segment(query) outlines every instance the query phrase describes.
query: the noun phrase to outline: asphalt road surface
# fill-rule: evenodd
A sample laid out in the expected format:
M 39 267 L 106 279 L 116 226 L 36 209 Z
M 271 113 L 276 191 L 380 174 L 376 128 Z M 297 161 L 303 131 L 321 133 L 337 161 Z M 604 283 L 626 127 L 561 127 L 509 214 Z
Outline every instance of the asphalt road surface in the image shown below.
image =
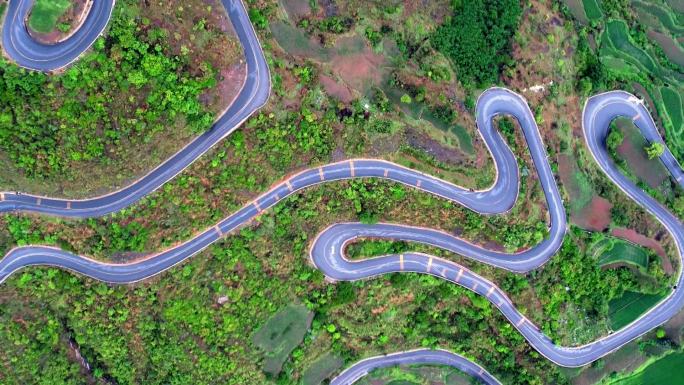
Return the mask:
M 511 322 L 535 349 L 558 365 L 573 367 L 585 365 L 613 351 L 665 322 L 680 311 L 684 303 L 684 294 L 677 289 L 641 317 L 618 331 L 584 346 L 566 347 L 557 345 L 517 310 L 505 293 L 491 282 L 458 264 L 421 253 L 390 255 L 359 261 L 349 261 L 344 254 L 345 245 L 357 238 L 369 237 L 418 242 L 442 248 L 490 265 L 516 272 L 528 272 L 542 265 L 556 253 L 562 242 L 566 228 L 565 212 L 538 128 L 524 98 L 514 92 L 500 88 L 491 88 L 481 95 L 477 104 L 477 123 L 479 132 L 490 151 L 496 165 L 497 179 L 488 190 L 472 191 L 390 162 L 373 159 L 355 159 L 312 168 L 287 178 L 227 218 L 182 244 L 128 264 L 107 264 L 55 248 L 39 246 L 13 248 L 0 262 L 0 283 L 16 271 L 27 266 L 40 265 L 56 266 L 102 281 L 121 284 L 143 280 L 180 263 L 251 220 L 284 198 L 312 185 L 351 178 L 383 178 L 410 186 L 463 205 L 479 213 L 491 215 L 508 211 L 516 201 L 519 187 L 518 165 L 511 151 L 493 126 L 492 118 L 498 115 L 512 115 L 520 123 L 545 195 L 549 212 L 549 236 L 539 244 L 520 253 L 512 254 L 488 250 L 446 233 L 430 229 L 394 224 L 365 225 L 358 223 L 336 224 L 323 231 L 314 241 L 310 251 L 311 262 L 331 280 L 358 280 L 389 273 L 406 272 L 430 274 L 460 285 L 485 297 Z M 86 200 L 64 200 L 3 192 L 0 204 L 1 211 L 26 211 L 73 217 L 91 217 L 105 215 L 134 203 L 172 178 L 238 126 L 267 100 L 270 90 L 270 78 L 263 54 L 242 3 L 223 0 L 245 52 L 249 75 L 238 98 L 211 130 L 196 139 L 153 171 L 128 187 L 111 194 Z M 615 91 L 594 96 L 587 100 L 583 113 L 583 130 L 588 148 L 601 169 L 623 192 L 657 218 L 671 233 L 681 257 L 684 234 L 680 221 L 617 170 L 606 150 L 605 141 L 610 122 L 618 116 L 632 118 L 647 140 L 664 144 L 649 113 L 640 100 L 627 92 Z M 87 49 L 104 28 L 111 12 L 112 0 L 100 2 L 110 4 L 95 13 L 102 20 L 89 20 L 71 39 L 81 38 L 79 45 L 70 40 L 42 51 L 15 22 L 23 22 L 28 1 L 11 1 L 4 28 L 3 45 L 10 37 L 12 48 L 6 52 L 21 65 L 45 71 L 63 67 L 81 54 L 76 48 Z M 351 384 L 374 367 L 406 363 L 443 363 L 458 367 L 486 383 L 498 383 L 476 364 L 446 351 L 419 350 L 371 358 L 349 368 L 334 380 L 334 384 Z M 667 149 L 660 158 L 675 180 L 684 186 L 683 170 Z M 676 286 L 683 283 L 680 269 Z

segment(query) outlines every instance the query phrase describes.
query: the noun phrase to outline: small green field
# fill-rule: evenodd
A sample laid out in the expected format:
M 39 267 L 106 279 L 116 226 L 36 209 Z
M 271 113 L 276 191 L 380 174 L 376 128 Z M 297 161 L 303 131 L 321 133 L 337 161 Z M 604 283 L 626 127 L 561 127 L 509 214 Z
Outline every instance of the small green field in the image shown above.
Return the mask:
M 676 352 L 667 355 L 654 361 L 632 375 L 615 380 L 608 383 L 610 385 L 684 385 L 684 375 L 681 375 L 681 368 L 684 367 L 684 352 Z
M 263 325 L 256 331 L 252 337 L 252 342 L 266 353 L 263 365 L 264 372 L 275 375 L 279 373 L 283 364 L 293 349 L 301 343 L 312 321 L 313 315 L 304 305 L 289 305 L 275 314 Z
M 667 113 L 672 123 L 674 132 L 681 133 L 683 120 L 682 101 L 678 92 L 670 87 L 661 87 L 660 90 L 664 105 Z
M 33 30 L 40 33 L 50 33 L 54 30 L 59 19 L 72 5 L 71 0 L 36 0 L 30 15 L 28 22 L 29 27 Z
M 647 294 L 629 291 L 624 293 L 621 297 L 611 300 L 609 304 L 609 317 L 611 328 L 617 330 L 632 322 L 662 299 L 664 296 L 660 294 Z
M 582 0 L 563 0 L 563 2 L 568 8 L 573 17 L 575 18 L 583 24 L 586 24 L 588 21 L 585 10 L 583 5 Z
M 602 18 L 603 14 L 596 0 L 582 0 L 582 4 L 583 4 L 586 15 L 589 20 L 598 20 Z
M 303 372 L 302 379 L 303 385 L 319 385 L 333 373 L 343 366 L 344 362 L 341 358 L 330 353 L 323 356 L 314 362 Z
M 623 263 L 636 266 L 641 269 L 648 269 L 649 255 L 646 249 L 641 247 L 619 239 L 611 237 L 607 237 L 600 240 L 590 247 L 590 252 L 596 258 L 599 265 L 604 266 L 619 263 Z

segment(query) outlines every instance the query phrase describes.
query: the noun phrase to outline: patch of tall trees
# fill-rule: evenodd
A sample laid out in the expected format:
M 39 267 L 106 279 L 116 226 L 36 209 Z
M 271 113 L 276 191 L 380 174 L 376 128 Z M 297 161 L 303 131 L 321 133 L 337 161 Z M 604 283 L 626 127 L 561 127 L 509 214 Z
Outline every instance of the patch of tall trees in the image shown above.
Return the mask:
M 432 37 L 432 41 L 436 48 L 450 58 L 456 70 L 458 79 L 466 86 L 486 86 L 496 83 L 502 68 L 511 61 L 510 53 L 511 49 L 510 41 L 518 27 L 522 12 L 522 8 L 519 0 L 476 0 L 472 1 L 452 0 L 453 15 L 447 22 L 440 26 Z

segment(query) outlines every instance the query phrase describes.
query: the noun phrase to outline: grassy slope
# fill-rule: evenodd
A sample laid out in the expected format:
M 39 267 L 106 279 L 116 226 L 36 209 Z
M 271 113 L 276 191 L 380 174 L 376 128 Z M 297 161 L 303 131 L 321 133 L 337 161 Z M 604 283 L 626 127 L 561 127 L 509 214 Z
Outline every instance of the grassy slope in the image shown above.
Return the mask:
M 73 3 L 69 0 L 37 0 L 34 4 L 29 20 L 29 27 L 40 33 L 50 33 L 56 28 L 56 24 L 59 19 L 69 8 Z

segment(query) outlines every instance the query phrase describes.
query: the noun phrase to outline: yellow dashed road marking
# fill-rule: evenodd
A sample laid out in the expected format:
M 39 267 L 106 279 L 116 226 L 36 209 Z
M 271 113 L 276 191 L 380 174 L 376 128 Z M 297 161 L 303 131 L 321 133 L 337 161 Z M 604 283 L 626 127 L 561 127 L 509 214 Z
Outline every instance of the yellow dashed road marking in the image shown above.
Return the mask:
M 214 228 L 217 233 L 218 233 L 219 237 L 222 237 L 224 235 L 222 231 L 218 225 L 215 225 Z

